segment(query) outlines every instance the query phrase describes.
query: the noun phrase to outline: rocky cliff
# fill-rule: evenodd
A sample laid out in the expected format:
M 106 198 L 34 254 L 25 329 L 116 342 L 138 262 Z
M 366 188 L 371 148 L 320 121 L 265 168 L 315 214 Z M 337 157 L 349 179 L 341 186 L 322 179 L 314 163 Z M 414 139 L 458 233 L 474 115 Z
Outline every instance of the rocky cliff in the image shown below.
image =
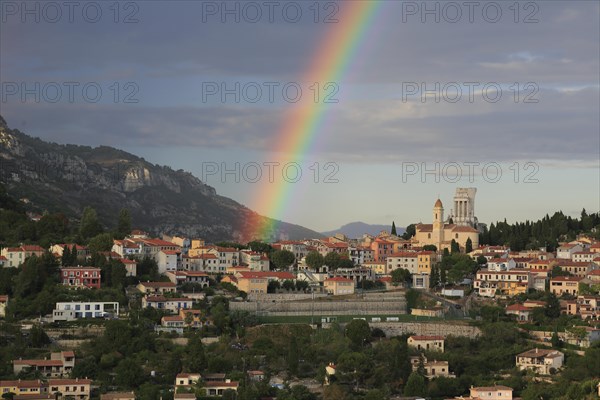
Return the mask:
M 116 223 L 116 217 L 120 209 L 125 207 L 130 209 L 135 227 L 146 230 L 154 234 L 166 233 L 205 238 L 210 241 L 231 240 L 244 242 L 255 238 L 244 237 L 247 228 L 263 222 L 266 217 L 261 216 L 231 199 L 218 195 L 215 190 L 187 172 L 153 164 L 132 154 L 107 146 L 95 147 L 50 143 L 8 128 L 6 121 L 0 115 L 0 179 L 14 196 L 21 199 L 33 211 L 61 211 L 76 219 L 87 205 L 94 207 L 107 227 L 112 228 Z M 318 233 L 296 225 L 280 223 L 276 232 L 272 232 L 270 239 L 283 236 L 292 239 L 320 237 Z

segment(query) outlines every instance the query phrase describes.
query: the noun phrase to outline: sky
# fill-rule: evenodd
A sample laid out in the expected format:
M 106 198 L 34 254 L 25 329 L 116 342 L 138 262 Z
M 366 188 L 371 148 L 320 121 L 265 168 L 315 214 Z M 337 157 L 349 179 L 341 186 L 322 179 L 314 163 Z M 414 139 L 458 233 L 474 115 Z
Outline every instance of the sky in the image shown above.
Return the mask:
M 456 187 L 477 187 L 475 212 L 481 222 L 534 220 L 559 210 L 576 217 L 583 208 L 594 213 L 600 210 L 600 7 L 599 1 L 381 2 L 359 40 L 345 72 L 332 81 L 308 82 L 303 80 L 323 41 L 343 24 L 345 2 L 320 1 L 226 2 L 199 1 L 47 2 L 0 1 L 0 112 L 11 128 L 57 143 L 115 146 L 155 163 L 189 171 L 222 194 L 261 213 L 323 232 L 353 221 L 404 226 L 416 222 L 430 222 L 433 204 L 439 196 L 449 213 Z M 310 101 L 324 111 L 324 121 L 314 133 L 314 142 L 307 152 L 279 155 L 277 146 L 287 114 L 298 106 L 297 100 Z M 288 206 L 277 212 L 264 197 L 269 185 L 291 186 Z M 271 165 L 282 157 L 290 164 Z

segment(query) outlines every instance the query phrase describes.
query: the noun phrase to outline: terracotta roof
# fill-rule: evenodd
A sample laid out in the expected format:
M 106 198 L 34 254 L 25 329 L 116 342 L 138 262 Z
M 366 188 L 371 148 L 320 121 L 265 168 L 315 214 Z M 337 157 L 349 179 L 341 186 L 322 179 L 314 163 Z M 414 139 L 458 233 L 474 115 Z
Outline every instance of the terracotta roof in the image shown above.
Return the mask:
M 435 207 L 443 207 L 443 205 L 440 199 L 438 198 L 435 203 L 434 206 Z
M 34 359 L 30 359 L 28 360 L 13 360 L 13 364 L 18 365 L 23 365 L 38 366 L 43 367 L 52 366 L 56 366 L 58 367 L 63 366 L 63 361 L 59 360 L 52 360 Z
M 444 336 L 434 336 L 418 335 L 409 336 L 414 340 L 423 340 L 427 341 L 434 340 L 445 340 Z
M 521 304 L 513 304 L 506 307 L 506 311 L 532 311 L 532 309 Z
M 176 284 L 171 282 L 140 282 L 143 286 L 153 288 L 170 287 L 168 288 L 176 287 Z
M 161 250 L 161 252 L 167 255 L 176 255 L 181 253 L 180 251 L 172 250 Z
M 9 297 L 8 295 L 0 295 L 0 303 L 3 303 L 8 301 Z
M 45 250 L 41 247 L 37 245 L 23 245 L 20 247 L 24 250 L 22 251 L 31 251 L 44 252 Z
M 560 281 L 567 282 L 569 281 L 574 282 L 578 282 L 582 280 L 584 278 L 579 277 L 569 276 L 557 276 L 559 277 L 552 278 L 551 281 Z
M 205 388 L 206 387 L 233 387 L 237 388 L 239 386 L 239 382 L 234 382 L 236 381 L 230 382 L 229 382 L 209 381 L 204 383 Z
M 553 358 L 562 356 L 563 354 L 558 351 L 550 349 L 540 349 L 536 348 L 524 352 L 517 355 L 517 357 L 538 358 L 542 357 L 547 358 Z
M 333 278 L 329 278 L 325 279 L 325 282 L 355 282 L 351 279 L 342 277 L 331 277 Z
M 31 388 L 44 387 L 48 385 L 40 380 L 0 380 L 0 387 L 4 387 Z
M 87 379 L 75 378 L 77 379 L 49 379 L 48 382 L 50 386 L 57 385 L 70 385 L 91 384 L 93 380 Z
M 417 252 L 397 252 L 385 257 L 388 258 L 396 258 L 400 257 L 409 258 L 415 258 L 418 256 Z
M 291 280 L 296 279 L 295 275 L 289 272 L 265 271 L 241 271 L 236 273 L 243 278 L 273 278 L 286 280 L 287 279 Z

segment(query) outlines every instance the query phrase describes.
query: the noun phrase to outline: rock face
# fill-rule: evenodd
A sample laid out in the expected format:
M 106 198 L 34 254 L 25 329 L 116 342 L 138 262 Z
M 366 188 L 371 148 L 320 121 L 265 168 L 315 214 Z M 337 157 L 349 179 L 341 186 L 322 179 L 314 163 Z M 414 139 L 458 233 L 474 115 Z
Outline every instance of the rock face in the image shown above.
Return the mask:
M 188 172 L 152 164 L 132 154 L 108 146 L 92 147 L 50 143 L 29 136 L 17 130 L 10 130 L 0 115 L 0 180 L 14 196 L 22 199 L 32 211 L 60 211 L 72 217 L 79 217 L 84 207 L 93 206 L 107 227 L 115 227 L 119 210 L 124 207 L 131 211 L 134 226 L 157 235 L 161 233 L 177 234 L 203 238 L 210 241 L 231 240 L 245 242 L 256 238 L 243 236 L 249 226 L 264 222 L 264 217 L 228 198 L 217 195 L 215 189 L 205 184 Z M 317 232 L 295 225 L 280 222 L 278 230 L 265 239 L 321 237 Z

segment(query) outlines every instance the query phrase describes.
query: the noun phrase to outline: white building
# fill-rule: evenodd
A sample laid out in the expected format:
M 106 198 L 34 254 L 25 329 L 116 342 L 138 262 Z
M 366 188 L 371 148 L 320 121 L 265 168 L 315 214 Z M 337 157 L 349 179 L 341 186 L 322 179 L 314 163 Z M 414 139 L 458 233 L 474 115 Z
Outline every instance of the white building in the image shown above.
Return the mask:
M 63 321 L 71 321 L 86 318 L 93 318 L 116 317 L 119 313 L 119 302 L 57 302 L 54 311 L 53 309 L 52 322 Z
M 557 248 L 557 258 L 562 259 L 571 259 L 574 253 L 581 252 L 584 250 L 582 246 L 578 244 L 566 244 Z

